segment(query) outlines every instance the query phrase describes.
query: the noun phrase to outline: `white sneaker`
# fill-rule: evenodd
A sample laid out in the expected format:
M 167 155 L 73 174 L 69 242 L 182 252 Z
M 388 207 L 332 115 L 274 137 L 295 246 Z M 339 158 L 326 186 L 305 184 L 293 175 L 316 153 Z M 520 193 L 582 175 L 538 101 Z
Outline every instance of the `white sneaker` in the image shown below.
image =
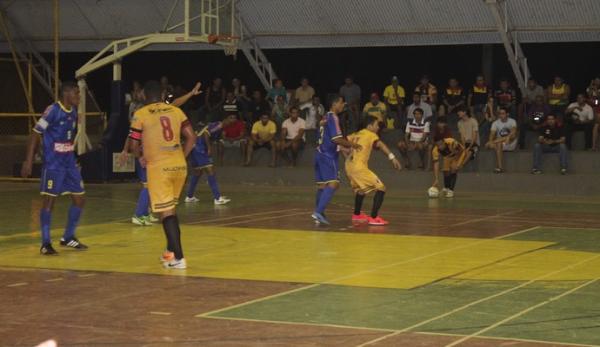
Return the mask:
M 134 215 L 131 219 L 131 222 L 136 225 L 143 226 L 149 226 L 153 224 L 144 216 L 139 217 L 135 216 Z
M 147 220 L 153 223 L 159 222 L 160 220 L 160 219 L 156 217 L 152 214 L 150 214 L 147 216 Z
M 442 190 L 442 194 L 445 195 L 446 195 L 449 190 L 448 188 L 443 188 Z
M 182 259 L 174 259 L 170 261 L 166 262 L 163 263 L 164 268 L 169 269 L 186 269 L 187 267 L 186 261 L 183 257 Z
M 200 201 L 199 199 L 194 196 L 190 197 L 185 197 L 185 203 L 196 203 Z
M 448 189 L 445 194 L 445 197 L 448 198 L 453 198 L 454 196 L 454 192 L 452 190 Z
M 232 200 L 223 196 L 222 195 L 219 199 L 215 199 L 214 202 L 215 205 L 222 205 L 226 204 Z

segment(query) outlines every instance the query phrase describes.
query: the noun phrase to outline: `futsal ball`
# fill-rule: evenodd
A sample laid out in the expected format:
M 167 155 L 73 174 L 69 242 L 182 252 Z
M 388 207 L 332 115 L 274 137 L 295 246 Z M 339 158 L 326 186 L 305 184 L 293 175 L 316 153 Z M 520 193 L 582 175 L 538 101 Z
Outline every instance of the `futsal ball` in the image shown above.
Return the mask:
M 208 38 L 208 43 L 213 44 L 217 43 L 217 42 L 219 39 L 218 35 L 213 34 L 209 34 L 207 40 Z
M 437 187 L 433 186 L 429 188 L 427 192 L 429 197 L 431 198 L 435 198 L 439 197 L 439 191 Z

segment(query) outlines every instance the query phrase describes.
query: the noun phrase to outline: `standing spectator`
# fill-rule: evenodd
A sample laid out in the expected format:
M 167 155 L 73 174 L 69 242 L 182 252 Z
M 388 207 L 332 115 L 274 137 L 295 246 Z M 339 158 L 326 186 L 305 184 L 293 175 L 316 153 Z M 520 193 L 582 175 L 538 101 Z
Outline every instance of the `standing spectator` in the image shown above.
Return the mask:
M 405 137 L 404 141 L 401 140 L 398 144 L 399 149 L 405 159 L 407 169 L 411 167 L 410 157 L 409 157 L 408 152 L 413 151 L 417 151 L 420 159 L 419 169 L 423 169 L 425 165 L 425 154 L 429 147 L 428 141 L 430 132 L 430 123 L 425 118 L 422 109 L 416 108 L 413 112 L 413 118 L 407 123 L 405 131 Z
M 484 113 L 488 102 L 488 98 L 492 95 L 490 88 L 488 87 L 484 77 L 482 75 L 478 75 L 476 78 L 475 84 L 471 87 L 468 93 L 468 97 L 467 102 L 468 106 L 471 110 L 471 115 L 475 116 L 480 125 L 484 123 Z
M 413 102 L 407 109 L 407 115 L 406 117 L 409 122 L 414 118 L 414 111 L 418 108 L 422 110 L 423 115 L 423 119 L 427 121 L 431 121 L 432 119 L 433 113 L 432 109 L 430 105 L 422 101 L 421 95 L 416 92 L 413 95 Z
M 387 108 L 385 104 L 381 102 L 378 93 L 371 93 L 370 97 L 370 101 L 366 103 L 363 109 L 363 119 L 366 119 L 367 116 L 371 116 L 377 118 L 379 122 L 385 125 L 388 123 L 386 122 L 387 116 Z M 392 126 L 393 129 L 393 123 Z
M 600 113 L 600 77 L 597 77 L 591 81 L 590 85 L 587 89 L 586 87 L 586 92 L 588 100 L 588 102 L 592 107 L 594 110 L 595 114 L 596 114 Z
M 572 136 L 575 131 L 583 131 L 585 138 L 585 149 L 588 149 L 592 147 L 592 135 L 595 117 L 594 116 L 594 112 L 591 106 L 586 101 L 585 94 L 578 94 L 576 102 L 570 104 L 565 111 L 566 141 L 567 149 L 572 150 Z
M 545 97 L 545 92 L 542 86 L 541 87 L 533 77 L 528 79 L 527 86 L 522 96 L 522 100 L 520 113 L 523 115 L 527 115 L 529 112 L 529 107 L 536 103 L 538 96 L 541 96 L 543 101 Z
M 494 173 L 500 173 L 504 172 L 503 163 L 503 152 L 510 152 L 516 149 L 518 140 L 517 137 L 517 123 L 513 118 L 509 118 L 509 111 L 506 107 L 501 107 L 498 112 L 498 118 L 492 125 L 489 140 L 485 147 L 495 150 L 496 156 L 496 168 L 494 169 Z
M 402 126 L 404 120 L 400 118 L 403 114 L 404 110 L 405 89 L 399 84 L 398 76 L 393 76 L 390 85 L 386 86 L 383 93 L 384 101 L 386 105 L 389 115 L 388 116 L 393 119 L 397 122 L 396 126 Z
M 144 106 L 144 102 L 143 89 L 139 81 L 134 81 L 132 90 L 129 95 L 129 101 L 128 105 L 129 109 L 129 120 L 131 120 L 135 111 Z
M 288 150 L 291 151 L 291 165 L 295 167 L 299 150 L 302 149 L 305 142 L 305 121 L 301 118 L 299 118 L 300 110 L 296 107 L 292 107 L 290 110 L 290 117 L 283 122 L 281 132 L 281 139 L 278 148 L 282 155 L 285 155 Z
M 484 139 L 488 139 L 489 137 L 491 125 L 497 118 L 496 116 L 497 112 L 497 107 L 495 104 L 495 100 L 493 96 L 489 96 L 487 99 L 487 102 L 483 110 L 483 114 L 482 121 L 479 123 L 480 137 Z
M 519 143 L 520 149 L 525 149 L 526 136 L 528 131 L 534 131 L 538 134 L 540 129 L 544 124 L 548 115 L 551 114 L 551 108 L 545 103 L 543 95 L 537 95 L 535 101 L 531 105 L 526 108 L 527 112 L 524 116 L 520 129 L 519 134 Z
M 352 77 L 345 77 L 345 84 L 341 86 L 339 90 L 339 94 L 343 97 L 346 103 L 347 107 L 348 115 L 347 122 L 349 122 L 350 128 L 358 128 L 358 120 L 360 112 L 361 96 L 361 89 L 354 81 Z
M 222 78 L 215 78 L 211 86 L 209 87 L 205 97 L 205 105 L 207 117 L 207 121 L 214 121 L 222 119 L 222 109 L 226 96 L 226 92 L 222 82 Z
M 497 106 L 507 108 L 510 112 L 510 116 L 516 119 L 517 115 L 516 98 L 516 92 L 513 88 L 512 89 L 509 80 L 504 78 L 500 80 L 499 89 L 495 90 L 494 94 L 495 100 Z
M 459 107 L 456 111 L 459 118 L 458 123 L 458 128 L 460 136 L 461 142 L 465 148 L 465 149 L 470 151 L 474 155 L 476 155 L 479 149 L 480 142 L 479 131 L 479 126 L 476 119 L 469 115 L 467 107 Z
M 239 78 L 232 78 L 232 91 L 234 95 L 237 100 L 240 112 L 244 113 L 247 112 L 247 107 L 250 100 L 249 96 L 247 94 L 247 86 L 243 85 Z
M 226 93 L 226 99 L 223 105 L 223 111 L 227 119 L 230 116 L 234 116 L 238 118 L 240 114 L 240 104 L 236 97 L 235 96 L 234 92 L 231 91 Z
M 282 96 L 283 97 L 286 104 L 287 104 L 288 100 L 287 95 L 287 91 L 283 84 L 283 81 L 280 79 L 275 79 L 273 82 L 273 86 L 268 92 L 266 98 L 268 101 L 273 103 L 276 101 L 276 97 L 278 96 Z
M 442 97 L 442 103 L 440 107 L 440 115 L 453 114 L 460 108 L 464 106 L 466 101 L 463 89 L 456 78 L 451 78 L 448 83 L 448 86 L 445 90 Z
M 268 149 L 271 153 L 271 160 L 270 167 L 275 167 L 276 157 L 276 148 L 275 137 L 277 130 L 276 124 L 270 120 L 269 114 L 262 114 L 259 121 L 258 121 L 253 124 L 250 139 L 248 143 L 247 156 L 245 166 L 250 166 L 252 159 L 253 151 L 257 149 L 264 148 Z
M 569 99 L 571 90 L 569 85 L 565 84 L 563 80 L 560 76 L 555 76 L 553 83 L 547 89 L 547 101 L 552 109 L 552 113 L 560 119 L 562 119 L 564 116 L 565 109 L 569 103 Z
M 314 95 L 315 95 L 315 91 L 313 87 L 309 85 L 309 80 L 306 78 L 302 78 L 300 87 L 297 88 L 294 95 L 296 103 L 301 108 L 303 105 L 311 102 Z
M 420 83 L 415 87 L 414 92 L 418 92 L 420 94 L 422 101 L 430 105 L 433 112 L 436 113 L 437 99 L 438 94 L 436 86 L 431 83 L 429 78 L 426 74 L 420 79 Z
M 246 149 L 247 145 L 245 124 L 240 119 L 233 115 L 228 115 L 228 121 L 223 126 L 223 130 L 221 139 L 218 144 L 219 158 L 220 164 L 223 165 L 223 157 L 225 148 L 229 148 L 238 147 L 241 153 L 242 163 L 244 162 L 246 155 Z
M 271 114 L 271 107 L 269 103 L 265 100 L 263 98 L 260 90 L 255 90 L 252 95 L 252 98 L 248 106 L 248 113 L 247 117 L 246 122 L 248 122 L 247 126 L 251 127 L 263 114 Z
M 276 101 L 271 112 L 271 120 L 273 120 L 276 124 L 278 129 L 281 129 L 281 126 L 286 117 L 287 113 L 287 106 L 284 99 L 281 95 L 276 96 Z
M 540 135 L 536 144 L 535 144 L 533 156 L 533 165 L 532 174 L 541 174 L 542 160 L 544 153 L 559 153 L 560 167 L 560 171 L 563 175 L 567 173 L 567 149 L 565 145 L 565 135 L 563 129 L 557 123 L 557 118 L 551 114 L 547 116 L 546 124 L 541 128 Z
M 313 130 L 317 128 L 317 125 L 325 114 L 325 109 L 321 102 L 319 96 L 313 96 L 311 104 L 305 108 L 306 112 L 306 130 Z
M 161 91 L 162 95 L 166 97 L 167 96 L 170 94 L 172 94 L 174 90 L 173 86 L 169 83 L 169 80 L 167 76 L 161 76 L 160 81 Z

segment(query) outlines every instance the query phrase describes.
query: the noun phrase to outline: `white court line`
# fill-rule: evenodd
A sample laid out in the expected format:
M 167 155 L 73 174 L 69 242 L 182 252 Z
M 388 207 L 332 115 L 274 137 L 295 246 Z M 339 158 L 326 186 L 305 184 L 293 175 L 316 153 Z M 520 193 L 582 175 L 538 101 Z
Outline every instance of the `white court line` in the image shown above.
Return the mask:
M 89 273 L 87 274 L 82 274 L 78 275 L 78 277 L 85 278 L 94 276 L 97 274 Z
M 588 281 L 576 287 L 562 293 L 521 311 L 511 316 L 497 322 L 491 325 L 472 334 L 465 336 L 462 338 L 451 343 L 446 345 L 446 347 L 450 347 L 455 346 L 472 338 L 480 335 L 490 330 L 494 329 L 503 324 L 521 316 L 538 308 L 558 300 L 571 294 L 600 280 L 600 277 L 595 277 L 597 278 Z M 600 254 L 590 258 L 590 260 L 600 257 Z
M 15 283 L 7 285 L 5 286 L 8 287 L 18 287 L 28 285 L 28 283 L 26 282 L 18 282 L 20 283 Z
M 196 315 L 196 317 L 203 317 L 252 304 L 283 296 L 310 289 L 325 284 L 330 284 L 365 273 L 376 271 L 380 269 L 418 261 L 431 257 L 450 252 L 456 250 L 495 240 L 504 238 L 523 233 L 539 228 L 537 226 L 491 239 L 483 239 L 467 244 L 453 247 L 440 251 L 417 257 L 386 265 L 378 266 L 369 270 L 365 270 L 349 275 L 344 276 L 320 283 L 316 283 L 275 294 L 234 305 Z
M 168 312 L 154 311 L 150 311 L 149 314 L 156 315 L 167 316 L 169 316 L 173 313 Z
M 448 226 L 450 227 L 454 227 L 469 224 L 483 221 L 508 215 L 518 213 L 524 210 L 520 209 L 517 209 L 519 210 L 515 210 L 497 214 L 479 218 L 469 220 L 461 222 L 455 223 Z
M 478 336 L 474 338 L 485 340 L 497 340 L 507 342 L 512 342 L 514 341 L 519 342 L 523 342 L 541 344 L 545 344 L 555 346 L 580 347 L 598 347 L 598 345 L 583 344 L 573 343 L 569 343 L 550 341 L 537 340 L 533 339 L 526 339 L 510 337 L 503 337 L 489 336 Z M 423 335 L 443 336 L 458 337 L 462 337 L 466 335 L 461 334 L 444 333 L 430 332 L 413 332 L 414 334 Z
M 47 279 L 46 278 L 45 282 L 55 282 L 62 281 L 65 279 L 61 277 L 57 277 L 59 278 Z
M 282 218 L 287 217 L 302 215 L 307 215 L 308 217 L 308 212 L 295 212 L 297 213 L 286 214 L 275 216 L 259 218 L 257 218 L 246 220 L 228 223 L 223 224 L 211 225 L 209 226 L 217 227 L 221 227 L 234 225 L 241 224 L 253 223 L 253 222 L 269 220 Z
M 271 214 L 288 212 L 301 210 L 298 208 L 293 208 L 291 209 L 275 210 L 264 212 L 255 213 L 242 215 L 238 215 L 229 217 L 217 218 L 210 219 L 196 222 L 185 223 L 185 225 L 203 224 L 212 222 L 216 222 L 242 218 L 258 216 Z

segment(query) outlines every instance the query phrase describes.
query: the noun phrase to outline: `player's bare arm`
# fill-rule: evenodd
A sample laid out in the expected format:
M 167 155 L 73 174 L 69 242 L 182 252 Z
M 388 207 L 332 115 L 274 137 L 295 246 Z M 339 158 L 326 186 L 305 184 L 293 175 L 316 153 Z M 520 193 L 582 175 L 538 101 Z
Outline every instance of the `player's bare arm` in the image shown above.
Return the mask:
M 354 143 L 340 136 L 331 140 L 337 145 L 349 148 L 352 148 L 356 150 L 360 150 L 363 148 L 358 143 Z
M 171 104 L 174 106 L 179 107 L 186 103 L 191 97 L 201 94 L 203 92 L 199 89 L 201 88 L 201 83 L 197 82 L 193 89 L 189 92 L 182 96 L 174 100 Z
M 432 186 L 439 188 L 439 170 L 440 172 L 439 163 L 439 159 L 433 161 L 433 174 L 434 178 Z
M 23 163 L 21 169 L 21 177 L 26 178 L 31 176 L 32 170 L 33 159 L 41 138 L 40 134 L 34 131 L 30 135 L 27 146 L 26 159 Z
M 380 149 L 388 158 L 391 162 L 393 166 L 396 170 L 402 170 L 402 166 L 395 156 L 389 149 L 382 141 L 377 141 L 376 144 L 376 148 Z

